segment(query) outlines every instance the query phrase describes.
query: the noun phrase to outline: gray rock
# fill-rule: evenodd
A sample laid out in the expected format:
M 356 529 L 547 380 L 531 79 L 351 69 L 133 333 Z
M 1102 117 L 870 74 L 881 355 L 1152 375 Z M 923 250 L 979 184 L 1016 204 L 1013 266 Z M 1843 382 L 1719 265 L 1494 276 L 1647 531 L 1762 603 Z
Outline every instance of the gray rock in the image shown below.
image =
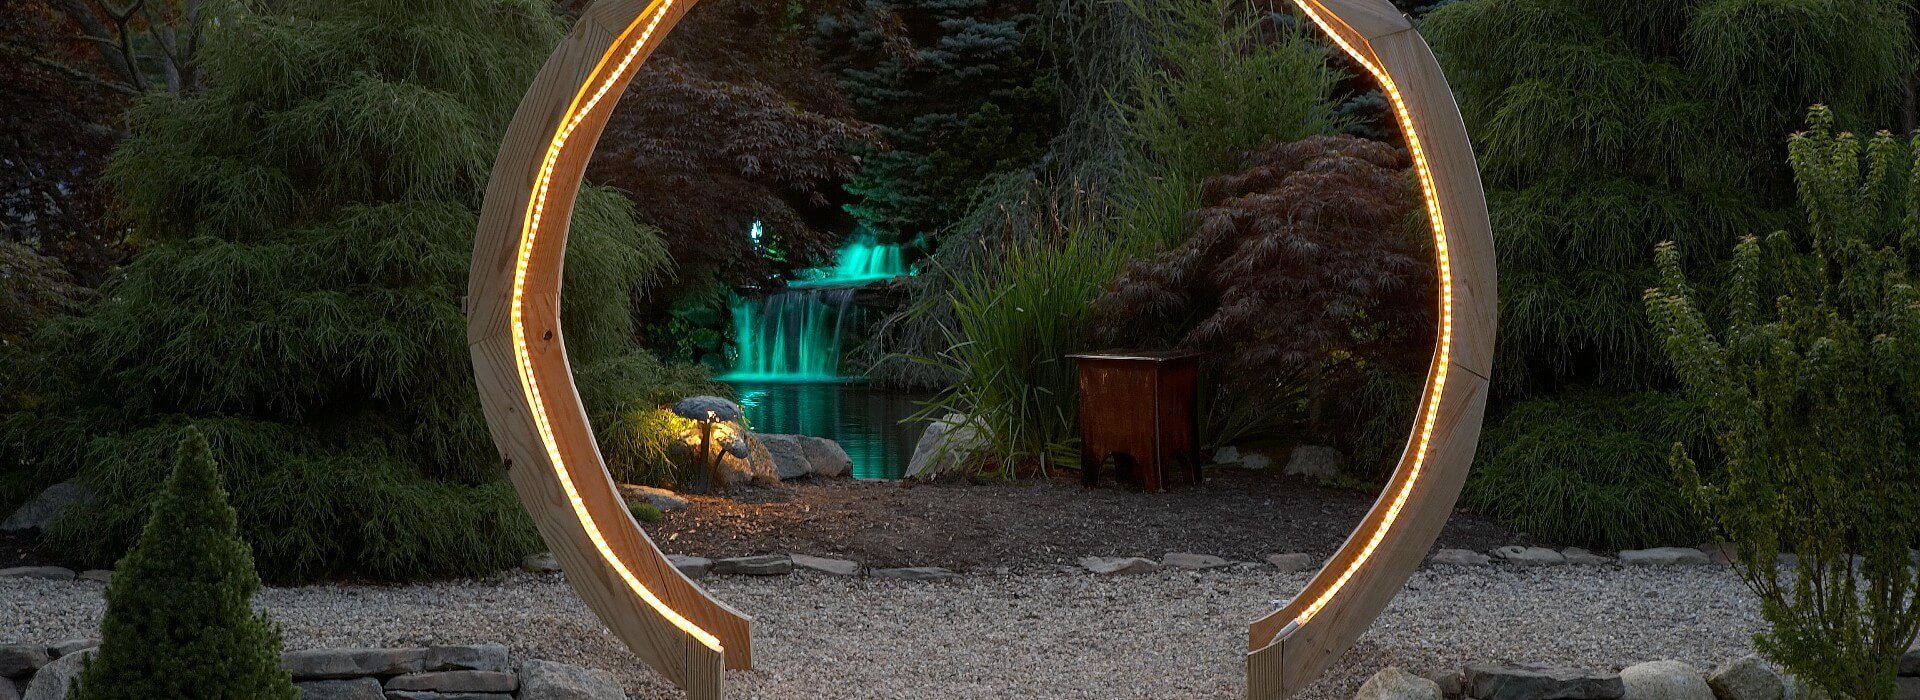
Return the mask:
M 1492 560 L 1488 556 L 1474 551 L 1462 549 L 1440 549 L 1434 553 L 1430 560 L 1430 564 L 1460 566 L 1488 566 Z
M 1558 565 L 1567 563 L 1565 557 L 1553 550 L 1539 547 L 1526 547 L 1511 545 L 1492 550 L 1492 556 L 1516 565 L 1523 566 Z
M 799 554 L 791 554 L 790 558 L 795 566 L 832 575 L 843 576 L 856 576 L 859 572 L 860 568 L 857 562 L 841 559 L 828 558 Z
M 490 642 L 473 645 L 445 645 L 429 647 L 423 671 L 447 671 L 462 670 L 485 671 L 506 671 L 509 667 L 509 651 L 504 644 Z
M 385 690 L 484 693 L 510 693 L 517 689 L 519 684 L 516 676 L 511 673 L 495 671 L 455 670 L 406 674 L 392 677 L 385 682 Z
M 1463 696 L 1465 681 L 1464 673 L 1458 669 L 1447 669 L 1445 670 L 1432 671 L 1422 676 L 1436 683 L 1445 698 L 1459 698 Z
M 1161 564 L 1152 560 L 1139 557 L 1099 557 L 1090 556 L 1079 559 L 1079 564 L 1084 568 L 1096 574 L 1109 575 L 1150 573 L 1158 571 L 1162 568 Z
M 903 478 L 929 478 L 941 476 L 960 468 L 971 454 L 986 444 L 977 427 L 969 422 L 964 415 L 953 413 L 928 425 L 918 441 Z
M 1610 700 L 1624 697 L 1624 685 L 1616 673 L 1595 673 L 1573 669 L 1535 664 L 1503 665 L 1472 663 L 1464 668 L 1466 693 L 1470 696 L 1482 700 Z
M 582 668 L 550 661 L 530 660 L 521 665 L 519 700 L 626 700 L 626 695 L 612 675 L 604 670 Z
M 509 693 L 490 693 L 468 692 L 446 693 L 434 691 L 386 691 L 385 700 L 514 700 L 514 696 Z
M 1266 561 L 1284 573 L 1292 573 L 1310 570 L 1317 564 L 1318 558 L 1313 555 L 1305 553 L 1288 553 L 1286 554 L 1274 554 L 1266 556 Z
M 560 572 L 561 568 L 555 557 L 549 553 L 541 553 L 524 556 L 521 562 L 522 569 L 535 573 L 549 573 Z
M 1303 445 L 1294 448 L 1290 454 L 1284 473 L 1290 476 L 1299 476 L 1317 479 L 1333 477 L 1338 474 L 1341 461 L 1341 454 L 1332 447 Z
M 1738 559 L 1738 550 L 1734 544 L 1725 542 L 1708 542 L 1701 545 L 1698 549 L 1707 556 L 1709 564 L 1730 565 Z
M 115 571 L 108 569 L 90 569 L 81 572 L 76 576 L 77 580 L 90 581 L 94 581 L 102 583 L 110 583 Z
M 11 680 L 0 677 L 0 700 L 20 700 L 21 689 Z
M 675 554 L 667 554 L 669 562 L 681 573 L 691 579 L 699 579 L 705 577 L 712 571 L 713 561 L 708 558 Z
M 1192 570 L 1202 570 L 1226 567 L 1232 563 L 1220 557 L 1203 554 L 1178 552 L 1164 554 L 1162 564 L 1166 566 Z
M 1260 470 L 1266 470 L 1272 466 L 1272 460 L 1268 455 L 1261 453 L 1244 453 L 1241 457 L 1239 462 L 1240 466 L 1247 469 Z
M 79 638 L 60 641 L 49 646 L 48 651 L 51 658 L 57 658 L 88 649 L 100 646 L 100 640 L 89 638 Z
M 850 473 L 852 469 L 852 459 L 840 444 L 830 439 L 810 436 L 797 436 L 814 476 L 825 478 L 837 477 Z
M 22 695 L 23 700 L 64 700 L 68 695 L 69 686 L 78 675 L 85 661 L 97 653 L 97 649 L 89 649 L 56 659 L 42 668 L 35 674 Z
M 1354 696 L 1355 700 L 1444 700 L 1444 695 L 1439 685 L 1433 681 L 1413 674 L 1394 666 L 1390 666 L 1375 674 L 1365 682 L 1361 686 Z
M 1786 693 L 1786 684 L 1777 672 L 1758 656 L 1751 654 L 1722 665 L 1707 678 L 1707 683 L 1719 700 L 1784 700 Z
M 1241 458 L 1240 450 L 1235 446 L 1228 446 L 1216 449 L 1212 455 L 1213 462 L 1217 464 L 1233 464 L 1239 462 Z
M 393 649 L 369 648 L 313 649 L 283 653 L 282 665 L 296 680 L 317 679 L 347 679 L 368 676 L 383 676 L 419 672 L 424 668 L 428 653 L 427 648 L 414 647 Z
M 13 512 L 4 522 L 0 522 L 0 531 L 12 533 L 35 531 L 44 531 L 51 523 L 74 507 L 85 505 L 93 500 L 92 490 L 76 480 L 69 480 L 49 487 L 33 499 Z
M 1903 676 L 1920 676 L 1920 648 L 1911 648 L 1902 656 L 1899 666 L 1898 675 Z
M 356 678 L 358 679 L 305 681 L 296 684 L 302 700 L 386 700 L 380 681 L 374 678 Z
M 789 574 L 793 571 L 794 563 L 788 556 L 775 554 L 720 559 L 713 562 L 711 572 L 717 574 L 765 576 L 784 575 Z
M 0 578 L 21 578 L 55 580 L 73 580 L 76 576 L 74 571 L 62 567 L 52 566 L 25 566 L 0 569 Z
M 872 578 L 882 579 L 912 581 L 947 581 L 961 578 L 960 574 L 941 567 L 904 567 L 898 568 L 873 569 L 868 573 Z
M 619 489 L 623 495 L 630 500 L 638 498 L 645 500 L 662 512 L 670 512 L 686 509 L 691 504 L 687 500 L 671 490 L 636 484 L 622 484 Z
M 789 480 L 805 477 L 813 474 L 813 469 L 800 442 L 795 435 L 758 434 L 757 436 L 771 457 L 779 480 Z
M 1619 676 L 1624 688 L 1623 699 L 1628 700 L 1714 700 L 1714 693 L 1701 672 L 1690 665 L 1672 660 L 1660 660 L 1636 664 L 1621 671 Z
M 1662 547 L 1642 550 L 1622 550 L 1619 554 L 1620 563 L 1624 565 L 1689 565 L 1710 563 L 1707 555 L 1698 549 L 1678 547 Z
M 39 645 L 16 644 L 0 646 L 0 677 L 18 678 L 30 675 L 51 661 L 47 648 Z
M 1579 547 L 1567 547 L 1560 552 L 1567 563 L 1578 565 L 1603 565 L 1616 562 L 1612 557 L 1601 555 Z
M 1910 677 L 1897 677 L 1894 696 L 1894 700 L 1920 700 L 1920 678 Z

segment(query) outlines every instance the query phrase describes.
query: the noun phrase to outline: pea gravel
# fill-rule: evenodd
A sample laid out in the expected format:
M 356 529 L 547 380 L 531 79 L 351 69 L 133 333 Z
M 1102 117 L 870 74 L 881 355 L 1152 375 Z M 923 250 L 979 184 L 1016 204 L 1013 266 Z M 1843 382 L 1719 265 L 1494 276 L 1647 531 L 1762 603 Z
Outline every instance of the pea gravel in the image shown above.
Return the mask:
M 1177 571 L 1108 578 L 1044 568 L 1014 573 L 972 573 L 953 583 L 897 582 L 812 575 L 714 578 L 704 582 L 715 595 L 756 617 L 756 670 L 729 674 L 730 698 L 1242 698 L 1245 625 L 1297 590 L 1308 576 L 1243 566 L 1203 572 Z M 1467 661 L 1547 662 L 1610 670 L 1652 659 L 1676 659 L 1706 668 L 1746 653 L 1760 624 L 1756 605 L 1730 572 L 1720 567 L 1546 567 L 1523 569 L 1497 567 L 1424 569 L 1326 678 L 1300 697 L 1348 697 L 1368 675 L 1389 664 L 1420 671 L 1458 666 Z M 557 574 L 510 573 L 493 578 L 401 586 L 331 585 L 265 590 L 256 599 L 283 628 L 288 649 L 501 641 L 520 659 L 543 658 L 611 670 L 637 699 L 682 697 L 613 640 Z M 101 583 L 0 579 L 0 643 L 45 643 L 93 635 L 103 607 Z

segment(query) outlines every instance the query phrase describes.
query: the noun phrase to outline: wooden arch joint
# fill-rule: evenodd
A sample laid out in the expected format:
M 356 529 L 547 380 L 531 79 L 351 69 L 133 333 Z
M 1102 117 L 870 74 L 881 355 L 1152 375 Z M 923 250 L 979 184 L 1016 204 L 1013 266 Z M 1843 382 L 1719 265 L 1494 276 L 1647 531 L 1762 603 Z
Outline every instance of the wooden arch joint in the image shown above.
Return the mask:
M 1437 61 L 1410 21 L 1386 0 L 1290 0 L 1323 34 L 1375 78 L 1389 101 L 1407 143 L 1433 233 L 1440 295 L 1438 341 L 1409 440 L 1387 485 L 1349 539 L 1287 605 L 1250 625 L 1247 664 L 1247 698 L 1261 700 L 1289 696 L 1313 681 L 1361 636 L 1402 587 L 1436 540 L 1461 491 L 1478 442 L 1492 362 L 1497 284 L 1493 243 L 1483 189 L 1464 123 Z

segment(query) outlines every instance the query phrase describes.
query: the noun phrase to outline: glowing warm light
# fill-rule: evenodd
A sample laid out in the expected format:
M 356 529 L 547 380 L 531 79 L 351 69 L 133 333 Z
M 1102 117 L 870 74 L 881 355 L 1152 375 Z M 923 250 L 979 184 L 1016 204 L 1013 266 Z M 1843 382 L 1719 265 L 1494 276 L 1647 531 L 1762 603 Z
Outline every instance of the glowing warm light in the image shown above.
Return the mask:
M 613 550 L 587 508 L 573 480 L 566 459 L 557 442 L 535 376 L 524 323 L 525 288 L 530 261 L 547 205 L 554 170 L 572 135 L 597 105 L 638 66 L 638 61 L 674 0 L 655 0 L 623 30 L 577 93 L 553 136 L 534 180 L 517 253 L 510 308 L 512 337 L 519 379 L 538 433 L 571 506 L 602 559 L 607 562 L 641 599 L 676 627 L 716 652 L 724 650 L 718 639 L 672 609 L 641 582 Z M 608 63 L 638 29 L 639 35 L 609 71 Z
M 1310 0 L 1294 0 L 1295 4 L 1337 45 L 1376 78 L 1389 98 L 1409 146 L 1435 237 L 1441 294 L 1438 356 L 1415 447 L 1416 452 L 1406 478 L 1394 494 L 1384 515 L 1358 554 L 1331 585 L 1303 609 L 1277 636 L 1282 636 L 1313 619 L 1366 563 L 1385 538 L 1418 483 L 1427 455 L 1450 365 L 1450 347 L 1453 328 L 1453 300 L 1450 261 L 1445 227 L 1428 162 L 1410 113 L 1393 79 L 1363 53 L 1347 42 Z

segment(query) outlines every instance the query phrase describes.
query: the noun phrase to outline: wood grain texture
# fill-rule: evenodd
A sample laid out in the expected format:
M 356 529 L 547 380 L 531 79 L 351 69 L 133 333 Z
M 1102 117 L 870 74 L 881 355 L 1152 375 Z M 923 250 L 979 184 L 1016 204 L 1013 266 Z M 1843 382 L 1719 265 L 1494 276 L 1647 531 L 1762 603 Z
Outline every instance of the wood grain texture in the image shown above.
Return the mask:
M 603 0 L 585 13 L 538 74 L 510 124 L 487 189 L 475 247 L 467 301 L 469 342 L 485 416 L 517 492 L 575 591 L 636 655 L 697 700 L 723 697 L 725 668 L 751 668 L 751 619 L 712 597 L 673 567 L 632 518 L 605 465 L 573 381 L 559 319 L 562 272 L 569 221 L 584 169 L 599 135 L 634 72 L 694 0 Z
M 1250 625 L 1246 697 L 1256 700 L 1286 697 L 1310 684 L 1360 637 L 1397 593 L 1425 557 L 1448 518 L 1464 484 L 1478 442 L 1492 362 L 1497 290 L 1494 249 L 1483 189 L 1464 123 L 1435 56 L 1411 25 L 1387 0 L 1292 0 L 1352 56 L 1383 80 L 1411 144 L 1417 142 L 1416 169 L 1428 174 L 1426 191 L 1435 223 L 1437 261 L 1442 272 L 1442 331 L 1409 441 L 1388 484 L 1348 541 L 1286 606 Z

